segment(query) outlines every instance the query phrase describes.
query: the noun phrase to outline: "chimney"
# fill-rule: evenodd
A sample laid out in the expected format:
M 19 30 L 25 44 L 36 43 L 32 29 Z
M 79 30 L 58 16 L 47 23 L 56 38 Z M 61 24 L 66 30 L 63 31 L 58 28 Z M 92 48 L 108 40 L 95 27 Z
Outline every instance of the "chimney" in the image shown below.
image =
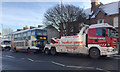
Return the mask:
M 23 31 L 24 30 L 28 29 L 27 25 L 26 27 L 23 27 Z
M 32 29 L 36 27 L 30 26 L 30 29 Z
M 38 25 L 38 27 L 42 27 L 44 25 Z
M 98 0 L 91 0 L 91 12 L 92 10 L 94 14 L 97 10 L 98 8 Z
M 17 29 L 17 31 L 21 31 L 23 29 Z

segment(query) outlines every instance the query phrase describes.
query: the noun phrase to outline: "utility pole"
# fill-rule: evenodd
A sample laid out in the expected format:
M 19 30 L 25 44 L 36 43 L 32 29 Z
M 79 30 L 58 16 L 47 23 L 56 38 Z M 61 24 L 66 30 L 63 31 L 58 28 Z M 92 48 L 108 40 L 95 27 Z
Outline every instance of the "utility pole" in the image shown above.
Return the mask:
M 65 34 L 65 29 L 64 31 L 65 27 L 64 24 L 60 23 L 62 24 L 62 30 L 63 28 L 62 33 L 63 37 Z M 61 1 L 61 22 L 62 20 L 62 0 Z
M 3 24 L 1 24 L 1 39 L 3 36 Z

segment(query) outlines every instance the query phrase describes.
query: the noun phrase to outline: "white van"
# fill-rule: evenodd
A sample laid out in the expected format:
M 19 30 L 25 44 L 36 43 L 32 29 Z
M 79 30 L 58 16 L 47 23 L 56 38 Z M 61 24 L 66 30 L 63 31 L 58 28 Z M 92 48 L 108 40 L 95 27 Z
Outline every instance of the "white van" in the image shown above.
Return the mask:
M 9 40 L 2 40 L 1 43 L 1 47 L 3 51 L 6 50 L 10 50 L 11 48 L 11 41 Z

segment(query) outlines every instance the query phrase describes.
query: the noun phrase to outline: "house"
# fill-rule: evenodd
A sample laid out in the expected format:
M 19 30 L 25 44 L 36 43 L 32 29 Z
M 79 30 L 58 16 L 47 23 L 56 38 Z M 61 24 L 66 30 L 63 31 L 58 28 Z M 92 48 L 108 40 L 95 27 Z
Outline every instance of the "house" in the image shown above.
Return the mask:
M 47 30 L 48 42 L 51 43 L 51 38 L 56 38 L 54 37 L 59 38 L 59 31 L 54 27 L 50 25 L 41 27 L 42 28 L 45 30 Z
M 110 3 L 106 4 L 101 3 L 103 2 L 98 3 L 98 0 L 91 0 L 91 8 L 86 9 L 85 12 L 85 13 L 87 17 L 87 22 L 85 23 L 90 24 L 105 23 L 107 23 L 115 27 L 117 31 L 117 36 L 119 43 L 120 41 L 120 1 Z

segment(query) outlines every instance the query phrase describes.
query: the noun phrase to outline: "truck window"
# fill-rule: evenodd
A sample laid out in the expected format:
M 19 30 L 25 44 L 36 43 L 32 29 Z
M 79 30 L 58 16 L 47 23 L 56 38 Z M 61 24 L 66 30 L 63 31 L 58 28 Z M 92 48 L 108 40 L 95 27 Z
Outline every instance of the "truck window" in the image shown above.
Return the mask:
M 98 28 L 100 29 L 96 29 L 96 35 L 101 36 L 105 36 L 105 28 Z
M 108 33 L 108 37 L 112 37 L 116 38 L 116 30 L 111 28 L 107 28 Z

